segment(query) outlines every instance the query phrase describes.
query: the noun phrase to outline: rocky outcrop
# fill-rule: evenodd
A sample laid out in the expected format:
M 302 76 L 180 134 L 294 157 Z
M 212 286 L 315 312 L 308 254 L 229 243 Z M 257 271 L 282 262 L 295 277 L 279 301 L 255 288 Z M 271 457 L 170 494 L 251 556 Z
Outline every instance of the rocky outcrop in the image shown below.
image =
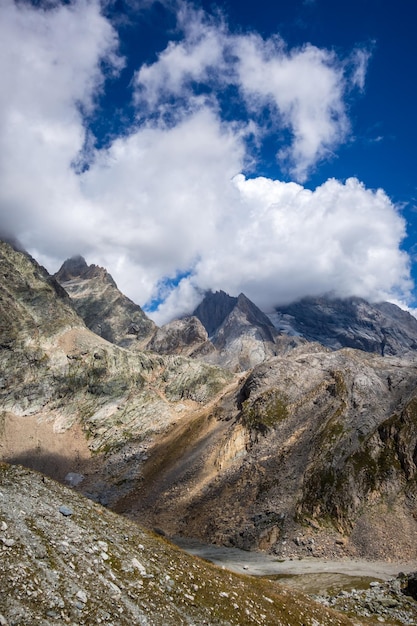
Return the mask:
M 133 465 L 137 476 L 140 461 L 151 438 L 213 400 L 233 378 L 228 372 L 197 361 L 177 356 L 163 356 L 126 350 L 110 343 L 88 330 L 73 308 L 67 295 L 54 279 L 29 256 L 2 242 L 0 246 L 0 269 L 3 279 L 0 283 L 0 308 L 1 316 L 0 339 L 0 459 L 21 462 L 49 472 L 61 480 L 70 469 L 82 471 L 80 457 L 90 463 L 92 452 L 98 468 L 100 462 L 113 470 L 113 477 L 108 475 L 110 486 L 114 486 L 117 465 L 122 473 L 118 477 L 126 488 L 134 477 L 126 478 Z M 105 489 L 98 478 L 95 484 L 87 480 L 83 483 L 91 495 L 98 498 Z M 104 453 L 115 453 L 115 464 L 101 460 Z
M 342 299 L 330 297 L 308 297 L 284 307 L 277 307 L 275 313 L 271 318 L 278 329 L 291 334 L 300 335 L 309 341 L 316 341 L 334 350 L 345 347 L 349 347 L 383 355 L 401 355 L 408 351 L 415 351 L 417 347 L 417 320 L 411 314 L 388 302 L 372 304 L 360 298 L 354 297 Z
M 180 354 L 191 357 L 202 358 L 206 355 L 211 354 L 216 351 L 213 345 L 208 339 L 207 332 L 203 325 L 197 317 L 192 316 L 173 321 L 165 325 L 158 329 L 153 337 L 146 347 L 147 349 L 160 354 Z
M 36 345 L 39 341 L 70 327 L 84 327 L 83 323 L 73 310 L 68 295 L 43 267 L 27 254 L 17 249 L 8 243 L 0 241 L 0 347 L 4 350 L 15 350 L 24 345 L 31 346 L 36 350 Z
M 105 339 L 118 345 L 132 349 L 142 349 L 156 331 L 156 326 L 146 315 L 141 308 L 119 291 L 115 282 L 109 273 L 103 268 L 93 265 L 88 265 L 83 257 L 78 255 L 67 260 L 55 275 L 56 279 L 69 294 L 75 309 L 87 326 L 94 332 Z

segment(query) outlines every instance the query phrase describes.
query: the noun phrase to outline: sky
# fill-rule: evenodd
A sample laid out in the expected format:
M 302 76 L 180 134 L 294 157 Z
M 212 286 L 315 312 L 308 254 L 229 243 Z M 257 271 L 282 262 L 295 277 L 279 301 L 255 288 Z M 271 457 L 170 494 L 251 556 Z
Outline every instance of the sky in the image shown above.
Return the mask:
M 124 293 L 141 306 L 159 324 L 192 312 L 207 289 L 222 290 L 234 296 L 242 292 L 265 311 L 309 295 L 361 296 L 371 301 L 389 300 L 413 311 L 417 308 L 417 204 L 415 107 L 417 84 L 416 0 L 352 0 L 347 4 L 330 0 L 270 0 L 217 2 L 173 0 L 0 0 L 0 235 L 14 237 L 53 274 L 66 258 L 79 254 L 108 270 Z

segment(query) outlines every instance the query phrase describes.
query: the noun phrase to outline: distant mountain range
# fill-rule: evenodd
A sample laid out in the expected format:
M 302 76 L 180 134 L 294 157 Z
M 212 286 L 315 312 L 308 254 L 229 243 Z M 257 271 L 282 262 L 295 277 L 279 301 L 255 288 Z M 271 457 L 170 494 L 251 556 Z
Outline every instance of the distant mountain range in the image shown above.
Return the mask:
M 417 349 L 417 319 L 397 306 L 387 302 L 371 304 L 362 298 L 352 297 L 343 299 L 331 297 L 309 297 L 284 307 L 277 307 L 271 318 L 277 328 L 303 337 L 309 341 L 316 341 L 333 350 L 349 347 L 383 355 L 394 355 Z
M 332 350 L 348 347 L 382 355 L 398 355 L 417 350 L 417 319 L 397 306 L 386 302 L 372 304 L 361 298 L 353 297 L 342 299 L 329 296 L 304 298 L 287 306 L 276 307 L 275 311 L 267 315 L 243 294 L 233 297 L 222 291 L 206 293 L 202 301 L 189 317 L 173 321 L 158 329 L 140 308 L 119 291 L 113 279 L 107 271 L 94 265 L 88 266 L 82 257 L 77 256 L 65 261 L 55 277 L 71 297 L 74 307 L 89 328 L 104 338 L 120 346 L 138 349 L 147 349 L 164 354 L 181 354 L 198 358 L 236 370 L 247 370 L 270 357 L 285 353 L 304 342 L 317 342 Z

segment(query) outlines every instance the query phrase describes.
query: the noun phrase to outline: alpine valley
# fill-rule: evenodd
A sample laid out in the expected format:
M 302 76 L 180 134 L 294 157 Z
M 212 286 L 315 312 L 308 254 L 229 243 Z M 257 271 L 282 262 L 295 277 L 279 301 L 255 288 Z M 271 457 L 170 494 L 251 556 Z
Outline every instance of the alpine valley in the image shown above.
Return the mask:
M 360 298 L 310 297 L 265 314 L 243 294 L 233 297 L 223 292 L 207 292 L 193 314 L 158 328 L 139 307 L 121 293 L 109 273 L 78 256 L 67 260 L 53 277 L 14 242 L 0 242 L 0 461 L 1 587 L 0 624 L 265 624 L 376 624 L 374 611 L 342 614 L 267 580 L 228 573 L 182 552 L 166 540 L 192 541 L 270 554 L 277 559 L 359 559 L 397 563 L 417 561 L 417 319 L 390 303 L 370 303 Z M 412 624 L 417 617 L 417 603 L 410 613 L 377 614 L 387 624 Z M 13 584 L 11 571 L 24 572 Z

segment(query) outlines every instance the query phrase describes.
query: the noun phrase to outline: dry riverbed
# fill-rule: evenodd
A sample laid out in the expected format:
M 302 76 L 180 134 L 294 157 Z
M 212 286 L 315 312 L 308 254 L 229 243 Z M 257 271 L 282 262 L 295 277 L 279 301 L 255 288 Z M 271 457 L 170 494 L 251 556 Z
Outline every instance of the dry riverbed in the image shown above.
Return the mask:
M 329 560 L 314 557 L 294 560 L 281 560 L 271 555 L 258 552 L 246 552 L 238 549 L 204 544 L 190 539 L 175 538 L 176 544 L 186 551 L 232 571 L 249 575 L 264 577 L 294 588 L 307 594 L 326 606 L 345 612 L 351 617 L 360 618 L 360 624 L 376 624 L 381 623 L 394 626 L 415 626 L 417 622 L 417 601 L 403 593 L 401 579 L 397 577 L 401 573 L 407 574 L 417 570 L 417 562 L 395 563 L 357 559 Z
M 314 557 L 292 560 L 282 560 L 268 554 L 260 552 L 248 552 L 235 548 L 204 544 L 188 538 L 176 537 L 174 541 L 177 545 L 191 554 L 198 556 L 238 573 L 244 573 L 256 576 L 289 576 L 327 574 L 337 574 L 355 577 L 365 577 L 377 580 L 387 580 L 396 576 L 401 572 L 408 573 L 417 570 L 417 561 L 398 563 L 393 563 L 381 561 L 369 561 L 361 559 L 328 560 Z

